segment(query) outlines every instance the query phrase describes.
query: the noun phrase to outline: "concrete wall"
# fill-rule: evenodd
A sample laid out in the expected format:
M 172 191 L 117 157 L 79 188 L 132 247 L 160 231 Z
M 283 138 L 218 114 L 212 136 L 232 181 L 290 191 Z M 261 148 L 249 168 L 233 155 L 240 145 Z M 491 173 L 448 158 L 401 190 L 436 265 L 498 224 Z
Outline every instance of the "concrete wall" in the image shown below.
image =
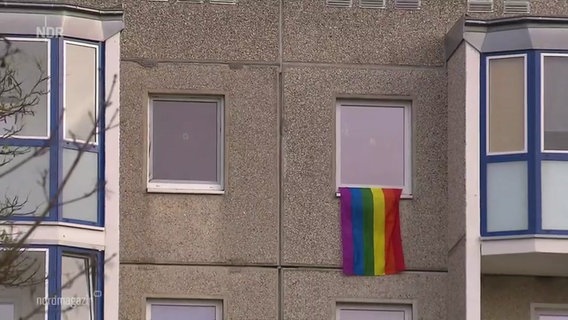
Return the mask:
M 448 202 L 447 229 L 446 247 L 448 258 L 448 298 L 446 302 L 448 314 L 448 319 L 466 319 L 466 313 L 466 230 L 466 221 L 465 217 L 466 207 L 466 187 L 465 183 L 466 169 L 465 147 L 466 133 L 466 114 L 465 110 L 466 100 L 466 45 L 462 44 L 452 55 L 447 64 L 448 76 L 448 129 L 447 133 L 448 139 L 448 155 L 447 178 Z
M 482 276 L 482 320 L 531 320 L 530 314 L 531 310 L 531 303 L 560 304 L 566 304 L 568 301 L 568 278 L 543 277 L 507 276 L 489 275 Z
M 458 53 L 446 72 L 443 42 L 445 33 L 465 11 L 465 0 L 424 1 L 420 11 L 393 10 L 391 0 L 387 10 L 327 8 L 321 0 L 240 0 L 238 5 L 189 4 L 181 1 L 157 2 L 136 0 L 72 2 L 100 7 L 124 6 L 126 27 L 122 35 L 121 98 L 121 252 L 120 319 L 143 319 L 146 297 L 224 298 L 226 319 L 333 319 L 335 301 L 414 301 L 419 320 L 465 319 L 465 244 L 460 242 L 465 233 L 464 162 L 464 139 L 463 52 Z M 335 190 L 335 103 L 338 98 L 402 99 L 412 102 L 413 136 L 414 199 L 401 202 L 402 234 L 408 271 L 400 276 L 348 278 L 340 274 L 339 210 Z M 226 194 L 220 195 L 154 194 L 145 192 L 148 96 L 152 93 L 213 94 L 225 96 L 226 141 L 225 150 Z M 568 14 L 568 5 L 562 0 L 533 0 L 533 14 Z

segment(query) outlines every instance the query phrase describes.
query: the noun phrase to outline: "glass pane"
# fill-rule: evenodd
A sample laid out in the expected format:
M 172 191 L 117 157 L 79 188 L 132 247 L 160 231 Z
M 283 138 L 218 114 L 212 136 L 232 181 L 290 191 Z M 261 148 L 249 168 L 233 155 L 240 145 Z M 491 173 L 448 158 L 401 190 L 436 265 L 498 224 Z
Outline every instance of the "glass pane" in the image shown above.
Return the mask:
M 94 319 L 94 308 L 92 303 L 93 295 L 93 284 L 92 265 L 90 259 L 84 257 L 64 256 L 62 258 L 62 302 L 62 320 L 85 320 Z
M 49 197 L 49 149 L 45 149 L 41 150 L 24 147 L 4 147 L 2 151 L 16 153 L 11 155 L 0 155 L 0 163 L 6 163 L 0 167 L 0 173 L 8 173 L 0 179 L 1 202 L 5 204 L 9 202 L 16 205 L 14 215 L 28 216 L 39 215 L 46 215 L 49 213 L 43 211 L 48 207 Z M 36 156 L 30 158 L 35 152 L 41 152 Z M 15 167 L 21 164 L 18 168 Z
M 568 191 L 568 162 L 560 161 L 543 161 L 541 174 L 542 186 L 542 229 L 568 230 L 568 197 L 566 196 Z
M 338 320 L 405 320 L 405 315 L 404 311 L 400 310 L 361 310 L 349 309 L 340 310 L 340 316 Z
M 1 303 L 0 301 L 0 320 L 16 320 L 15 315 L 15 307 L 13 303 Z
M 0 78 L 7 76 L 12 80 L 12 86 L 0 95 L 0 104 L 14 112 L 14 116 L 9 117 L 0 123 L 0 135 L 5 136 L 12 135 L 34 137 L 47 137 L 48 133 L 48 43 L 44 41 L 26 41 L 12 40 L 9 45 L 0 39 L 0 55 L 10 52 L 6 62 L 6 68 L 0 68 Z
M 174 319 L 197 320 L 216 320 L 216 309 L 214 306 L 186 305 L 178 305 L 156 304 L 151 304 L 151 320 L 167 320 Z
M 525 148 L 525 92 L 524 57 L 514 57 L 510 58 L 489 59 L 488 100 L 488 133 L 489 137 L 488 146 L 489 153 L 512 152 L 522 152 Z
M 568 57 L 550 56 L 545 56 L 543 68 L 543 103 L 544 113 L 543 117 L 544 125 L 544 150 L 568 150 Z
M 45 311 L 44 306 L 48 304 L 46 298 L 46 277 L 47 273 L 45 259 L 46 255 L 45 251 L 36 251 L 26 250 L 21 252 L 14 264 L 15 268 L 11 273 L 16 276 L 6 276 L 7 272 L 2 275 L 11 281 L 2 280 L 5 283 L 12 283 L 12 286 L 4 286 L 0 285 L 0 302 L 0 319 L 2 320 L 6 319 L 13 320 L 18 319 L 41 320 L 45 320 Z M 0 251 L 0 260 L 2 255 L 7 253 L 6 251 Z M 11 317 L 3 311 L 13 312 Z M 3 302 L 8 300 L 8 304 Z
M 97 222 L 98 186 L 98 153 L 84 152 L 81 156 L 78 162 L 62 192 L 63 208 L 62 206 L 63 218 L 89 221 L 93 222 Z M 67 176 L 79 153 L 77 150 L 63 149 L 63 177 Z
M 342 106 L 340 112 L 340 164 L 340 185 L 403 186 L 405 181 L 405 130 L 404 107 L 374 107 Z
M 218 164 L 219 160 L 218 145 L 220 130 L 218 122 L 220 116 L 218 113 L 217 102 L 194 102 L 153 100 L 152 125 L 152 180 L 162 180 L 185 181 L 219 183 Z
M 528 229 L 528 199 L 527 166 L 526 162 L 505 162 L 503 163 L 489 163 L 487 166 L 487 230 L 490 232 L 502 231 L 523 230 Z
M 96 84 L 97 60 L 97 51 L 95 47 L 89 47 L 66 42 L 65 47 L 65 101 L 64 105 L 65 109 L 65 139 L 72 140 L 86 141 L 90 138 L 90 141 L 96 141 L 96 137 L 90 137 L 93 129 L 95 125 L 97 95 Z

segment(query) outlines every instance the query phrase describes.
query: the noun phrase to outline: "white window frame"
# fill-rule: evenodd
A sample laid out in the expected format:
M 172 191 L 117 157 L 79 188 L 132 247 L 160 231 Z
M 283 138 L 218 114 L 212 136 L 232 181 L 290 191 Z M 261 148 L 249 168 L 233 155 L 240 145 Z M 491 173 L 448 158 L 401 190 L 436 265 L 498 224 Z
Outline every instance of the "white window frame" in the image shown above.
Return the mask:
M 374 311 L 404 311 L 404 320 L 412 320 L 415 316 L 413 313 L 413 305 L 409 303 L 358 303 L 337 303 L 336 307 L 335 320 L 343 320 L 340 316 L 341 310 L 351 310 Z
M 63 71 L 62 76 L 63 90 L 61 100 L 63 107 L 63 115 L 62 119 L 63 125 L 63 141 L 83 143 L 87 143 L 87 142 L 79 139 L 71 140 L 66 137 L 67 132 L 66 115 L 66 76 L 67 48 L 67 44 L 75 45 L 84 47 L 93 48 L 95 49 L 95 57 L 96 61 L 95 66 L 95 112 L 94 117 L 96 129 L 95 130 L 94 140 L 89 142 L 89 144 L 98 145 L 99 126 L 100 124 L 99 119 L 100 97 L 99 99 L 100 89 L 99 79 L 100 57 L 99 46 L 94 44 L 68 40 L 63 40 L 63 56 L 62 67 Z
M 150 298 L 146 300 L 146 313 L 145 320 L 151 320 L 151 306 L 155 304 L 158 305 L 186 306 L 198 306 L 215 307 L 216 312 L 215 316 L 215 320 L 223 320 L 223 300 L 201 299 L 172 299 Z
M 485 124 L 486 138 L 486 155 L 490 156 L 493 155 L 497 155 L 520 154 L 527 153 L 528 121 L 528 108 L 527 98 L 528 94 L 527 89 L 527 54 L 513 54 L 509 55 L 489 56 L 486 59 L 486 66 L 485 83 L 486 87 L 485 102 L 486 102 L 485 107 L 486 120 Z M 490 61 L 495 60 L 511 58 L 517 58 L 522 56 L 524 64 L 524 138 L 524 145 L 523 150 L 507 152 L 490 152 L 490 131 L 490 116 L 489 111 L 490 107 L 490 103 L 489 99 L 490 95 L 490 85 L 489 81 L 490 73 Z
M 89 255 L 72 252 L 67 252 L 63 251 L 61 255 L 61 260 L 65 257 L 77 259 L 82 259 L 87 261 L 87 269 L 83 271 L 80 271 L 80 273 L 86 273 L 88 282 L 88 289 L 90 308 L 90 313 L 91 319 L 95 319 L 95 310 L 98 306 L 94 303 L 96 284 L 97 279 L 93 278 L 96 277 L 98 273 L 97 261 L 93 261 L 93 256 Z M 94 267 L 95 271 L 95 276 L 92 271 Z M 63 269 L 61 265 L 61 272 L 63 275 Z M 79 275 L 74 275 L 76 280 Z M 72 285 L 72 281 L 70 284 Z
M 49 248 L 24 248 L 19 251 L 27 252 L 43 252 L 45 260 L 44 277 L 44 298 L 49 297 L 49 265 L 50 267 L 49 260 Z M 0 302 L 4 303 L 13 304 L 14 306 L 15 315 L 17 319 L 23 315 L 19 314 L 22 312 L 20 308 L 19 301 L 15 299 L 10 298 L 6 298 L 0 297 Z M 48 320 L 48 309 L 49 303 L 44 303 L 44 307 L 43 309 L 44 315 L 44 319 Z M 1 251 L 6 249 L 0 248 L 0 252 Z
M 340 187 L 371 187 L 394 188 L 402 188 L 402 196 L 406 198 L 412 198 L 412 192 L 412 126 L 411 103 L 402 101 L 379 101 L 357 100 L 338 100 L 336 104 L 336 160 L 335 164 L 336 168 L 336 191 Z M 342 184 L 340 180 L 341 174 L 341 109 L 350 107 L 390 108 L 400 108 L 404 109 L 404 184 L 396 186 L 388 185 L 362 185 Z
M 147 191 L 161 193 L 187 193 L 210 194 L 224 194 L 224 172 L 225 168 L 224 163 L 224 111 L 225 109 L 223 97 L 186 96 L 164 95 L 150 95 L 148 102 L 148 116 L 147 157 Z M 218 183 L 203 183 L 199 181 L 175 180 L 164 180 L 152 179 L 152 171 L 153 167 L 152 160 L 152 151 L 153 121 L 152 117 L 153 111 L 153 100 L 159 100 L 189 102 L 215 102 L 218 113 L 217 122 L 217 132 L 218 130 L 217 147 L 218 156 L 217 163 L 217 171 Z
M 568 153 L 568 150 L 555 150 L 553 149 L 549 150 L 545 149 L 544 144 L 544 111 L 545 113 L 544 106 L 544 63 L 545 57 L 561 57 L 568 58 L 568 54 L 556 53 L 542 53 L 540 59 L 540 119 L 540 136 L 541 152 L 552 153 Z
M 531 320 L 539 320 L 539 317 L 543 315 L 549 315 L 564 316 L 568 317 L 568 304 L 558 304 L 536 303 L 531 303 Z
M 11 37 L 4 38 L 11 41 L 22 42 L 47 42 L 47 61 L 46 72 L 47 92 L 46 96 L 47 104 L 46 102 L 47 112 L 46 114 L 47 118 L 46 129 L 47 131 L 45 135 L 39 136 L 29 136 L 15 135 L 10 138 L 23 139 L 49 139 L 51 132 L 51 81 L 52 77 L 51 72 L 51 41 L 48 40 L 50 39 L 40 38 Z

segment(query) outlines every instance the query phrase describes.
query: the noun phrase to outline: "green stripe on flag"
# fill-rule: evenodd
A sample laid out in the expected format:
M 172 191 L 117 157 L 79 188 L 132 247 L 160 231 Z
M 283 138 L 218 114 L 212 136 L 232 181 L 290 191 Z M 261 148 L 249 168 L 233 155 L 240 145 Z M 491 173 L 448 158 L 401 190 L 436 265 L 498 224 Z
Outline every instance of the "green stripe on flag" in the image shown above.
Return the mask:
M 373 198 L 371 189 L 367 188 L 361 189 L 362 193 L 363 211 L 363 241 L 364 263 L 364 275 L 374 275 L 374 215 Z

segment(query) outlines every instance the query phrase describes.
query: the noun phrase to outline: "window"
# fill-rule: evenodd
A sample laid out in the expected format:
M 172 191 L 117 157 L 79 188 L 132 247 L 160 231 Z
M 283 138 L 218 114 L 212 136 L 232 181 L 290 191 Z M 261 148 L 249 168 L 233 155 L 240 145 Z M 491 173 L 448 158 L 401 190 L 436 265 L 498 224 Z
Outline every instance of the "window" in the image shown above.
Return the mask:
M 0 144 L 13 152 L 0 156 L 0 163 L 8 162 L 0 167 L 0 173 L 11 172 L 0 181 L 0 186 L 11 199 L 20 199 L 24 206 L 13 215 L 17 220 L 32 220 L 41 215 L 48 221 L 63 221 L 102 226 L 104 173 L 98 166 L 104 155 L 104 146 L 99 143 L 105 120 L 98 117 L 101 109 L 100 100 L 101 44 L 83 41 L 70 41 L 64 38 L 20 38 L 0 39 L 0 54 L 11 52 L 4 68 L 0 68 L 0 75 L 9 75 L 17 86 L 2 94 L 0 102 L 15 107 L 16 114 L 0 124 Z M 50 200 L 57 197 L 59 205 L 52 206 L 49 212 L 44 212 Z
M 336 320 L 412 320 L 412 305 L 394 304 L 342 304 L 337 306 L 336 311 Z
M 148 191 L 169 192 L 223 192 L 223 99 L 202 97 L 189 98 L 163 97 L 153 97 L 150 101 L 149 121 L 150 125 L 149 136 L 149 168 Z
M 531 320 L 568 320 L 568 305 L 546 304 L 532 304 L 531 307 L 532 315 Z
M 518 153 L 526 151 L 526 100 L 525 55 L 518 55 L 516 56 L 510 56 L 491 58 L 488 61 L 488 72 L 489 76 L 488 81 L 488 154 L 497 154 Z
M 0 302 L 0 320 L 12 320 L 16 319 L 15 316 L 15 304 L 13 303 L 4 302 Z
M 222 301 L 214 300 L 164 300 L 152 299 L 147 301 L 146 314 L 146 319 L 151 320 L 189 319 L 196 320 L 222 320 Z
M 337 187 L 380 187 L 403 188 L 403 195 L 411 195 L 411 123 L 410 104 L 399 102 L 386 102 L 382 103 L 361 101 L 343 101 L 337 104 L 336 117 L 336 181 Z
M 77 302 L 67 306 L 62 306 L 62 320 L 84 319 L 94 320 L 96 311 L 95 306 L 95 299 L 98 294 L 95 294 L 95 289 L 97 285 L 94 281 L 96 274 L 93 274 L 96 269 L 96 259 L 90 256 L 78 255 L 64 252 L 61 259 L 61 268 L 62 276 L 61 280 L 62 286 L 61 295 L 64 301 Z
M 20 284 L 13 286 L 0 286 L 0 320 L 13 320 L 17 319 L 44 320 L 47 307 L 46 305 L 44 310 L 41 306 L 44 305 L 43 300 L 47 295 L 48 284 L 50 280 L 46 278 L 48 274 L 48 251 L 45 249 L 35 249 L 29 248 L 19 254 L 16 261 L 13 265 L 15 268 L 12 272 L 20 275 L 16 277 L 9 277 L 14 284 Z M 6 251 L 0 251 L 1 256 Z
M 482 235 L 495 236 L 550 233 L 568 234 L 568 217 L 565 213 L 568 206 L 568 199 L 564 196 L 568 190 L 565 182 L 568 178 L 568 95 L 566 89 L 568 82 L 568 54 L 535 51 L 510 54 L 500 53 L 486 55 L 482 62 L 482 70 L 485 81 L 481 101 L 481 183 Z
M 12 286 L 0 286 L 0 320 L 11 320 L 23 318 L 33 320 L 47 320 L 46 313 L 61 314 L 61 320 L 101 320 L 103 270 L 102 252 L 71 247 L 51 246 L 45 248 L 26 248 L 22 250 L 14 265 L 21 274 L 18 278 L 14 279 L 17 284 Z M 10 313 L 14 316 L 6 316 Z M 0 256 L 4 252 L 0 251 Z

